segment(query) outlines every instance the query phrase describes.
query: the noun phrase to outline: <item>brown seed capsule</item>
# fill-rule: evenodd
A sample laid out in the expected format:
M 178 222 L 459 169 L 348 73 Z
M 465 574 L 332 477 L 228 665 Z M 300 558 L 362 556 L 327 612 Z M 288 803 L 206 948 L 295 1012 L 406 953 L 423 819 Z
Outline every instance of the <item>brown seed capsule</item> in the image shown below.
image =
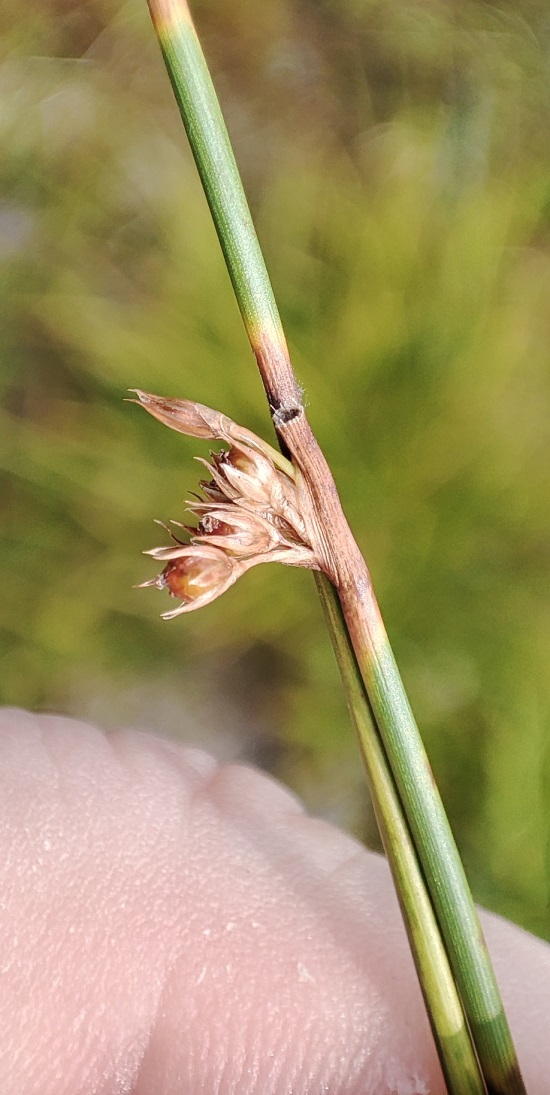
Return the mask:
M 198 543 L 176 547 L 159 547 L 146 553 L 161 561 L 166 560 L 166 565 L 158 577 L 142 585 L 156 585 L 160 588 L 167 588 L 172 596 L 181 599 L 182 604 L 176 609 L 164 614 L 164 618 L 170 618 L 185 611 L 189 611 L 210 603 L 234 583 L 242 571 L 225 552 L 216 547 Z

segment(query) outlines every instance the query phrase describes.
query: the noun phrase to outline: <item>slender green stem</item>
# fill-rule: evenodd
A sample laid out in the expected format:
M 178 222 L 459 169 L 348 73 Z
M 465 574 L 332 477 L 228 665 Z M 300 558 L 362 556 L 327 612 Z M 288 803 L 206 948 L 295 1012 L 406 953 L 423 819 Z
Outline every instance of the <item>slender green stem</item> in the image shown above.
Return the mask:
M 257 358 L 271 406 L 274 386 L 266 384 L 265 368 L 276 371 L 281 399 L 290 402 L 298 398 L 299 390 L 292 371 L 282 324 L 223 117 L 206 62 L 185 0 L 147 0 L 174 93 L 194 156 L 250 343 Z
M 215 224 L 251 345 L 256 355 L 277 431 L 297 462 L 306 501 L 321 529 L 318 548 L 337 587 L 346 625 L 383 747 L 381 754 L 392 768 L 386 777 L 398 792 L 403 813 L 402 820 L 417 856 L 488 1089 L 491 1095 L 521 1095 L 525 1091 L 501 1000 L 465 876 L 384 629 L 366 567 L 348 530 L 328 469 L 307 424 L 275 301 L 213 85 L 185 0 L 148 0 L 153 21 Z M 430 998 L 429 1005 L 441 1053 L 451 1029 L 448 1025 L 437 1026 L 440 1002 Z M 377 798 L 376 807 L 387 836 L 397 833 L 394 821 L 386 817 Z M 377 794 L 369 755 L 370 783 Z M 332 552 L 326 529 L 330 531 L 335 548 Z M 403 883 L 399 871 L 394 872 L 399 885 Z M 423 991 L 433 980 L 428 976 Z
M 454 972 L 489 1092 L 521 1093 L 525 1091 L 496 980 L 462 864 L 454 840 L 404 688 L 373 594 L 366 593 L 367 608 L 355 599 L 343 606 L 347 624 L 355 613 L 363 615 L 362 624 L 351 627 L 356 656 L 386 751 L 391 760 L 391 767 Z
M 449 1093 L 464 1095 L 487 1092 L 466 1025 L 462 1007 L 410 834 L 365 691 L 338 598 L 333 586 L 324 575 L 318 574 L 315 578 L 345 690 L 350 714 L 359 740 L 379 829 L 393 877 L 433 1032 Z

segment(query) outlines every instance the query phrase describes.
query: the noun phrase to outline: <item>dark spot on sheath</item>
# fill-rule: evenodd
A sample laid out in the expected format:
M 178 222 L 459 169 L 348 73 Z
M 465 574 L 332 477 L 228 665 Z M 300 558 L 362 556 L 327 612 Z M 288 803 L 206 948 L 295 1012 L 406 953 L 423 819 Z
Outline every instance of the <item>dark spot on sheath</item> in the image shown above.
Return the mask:
M 290 407 L 285 407 L 283 406 L 275 410 L 274 409 L 272 416 L 275 427 L 278 428 L 287 424 L 291 421 L 300 416 L 302 412 L 302 408 L 298 406 Z

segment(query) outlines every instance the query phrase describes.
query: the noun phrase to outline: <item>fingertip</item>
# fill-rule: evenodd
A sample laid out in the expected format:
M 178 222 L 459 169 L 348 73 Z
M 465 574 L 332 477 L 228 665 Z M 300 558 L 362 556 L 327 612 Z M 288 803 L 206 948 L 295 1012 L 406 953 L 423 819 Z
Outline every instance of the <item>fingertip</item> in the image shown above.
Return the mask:
M 127 729 L 106 736 L 87 723 L 7 709 L 0 713 L 0 870 L 4 908 L 0 926 L 0 952 L 4 955 L 0 1021 L 9 1050 L 0 1063 L 0 1088 L 10 1095 L 23 1091 L 51 1095 L 87 1095 L 122 1076 L 134 1095 L 228 1094 L 305 1093 L 328 1090 L 334 1095 L 361 1095 L 389 1090 L 444 1092 L 443 1082 L 386 863 L 325 822 L 307 816 L 298 800 L 273 780 L 241 765 L 221 767 L 208 754 Z M 483 917 L 531 1095 L 545 1093 L 550 1022 L 546 1001 L 550 990 L 550 947 L 486 913 Z M 25 1033 L 20 1028 L 21 1000 L 26 1008 Z M 30 1082 L 38 1061 L 40 1087 Z M 30 1037 L 34 1051 L 23 1050 Z

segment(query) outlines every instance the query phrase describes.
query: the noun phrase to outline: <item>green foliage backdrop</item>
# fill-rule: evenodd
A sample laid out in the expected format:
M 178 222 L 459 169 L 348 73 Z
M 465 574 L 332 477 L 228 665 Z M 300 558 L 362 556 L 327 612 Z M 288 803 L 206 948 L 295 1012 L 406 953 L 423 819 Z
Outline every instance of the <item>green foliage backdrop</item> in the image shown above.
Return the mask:
M 369 562 L 386 622 L 478 900 L 550 938 L 550 430 L 550 23 L 544 3 L 453 3 L 448 0 L 275 0 L 197 1 L 193 9 L 229 125 L 313 425 L 336 475 L 348 515 Z M 310 575 L 261 567 L 209 609 L 167 624 L 158 619 L 168 605 L 158 592 L 131 589 L 155 571 L 139 552 L 163 539 L 151 519 L 182 518 L 182 501 L 201 473 L 191 459 L 205 448 L 172 434 L 122 400 L 129 386 L 200 399 L 270 437 L 264 400 L 143 0 L 35 0 L 23 7 L 10 0 L 0 69 L 2 338 L 0 441 L 2 701 L 96 718 L 106 726 L 128 722 L 203 743 L 225 757 L 245 756 L 275 770 L 313 806 L 377 843 L 357 755 Z

